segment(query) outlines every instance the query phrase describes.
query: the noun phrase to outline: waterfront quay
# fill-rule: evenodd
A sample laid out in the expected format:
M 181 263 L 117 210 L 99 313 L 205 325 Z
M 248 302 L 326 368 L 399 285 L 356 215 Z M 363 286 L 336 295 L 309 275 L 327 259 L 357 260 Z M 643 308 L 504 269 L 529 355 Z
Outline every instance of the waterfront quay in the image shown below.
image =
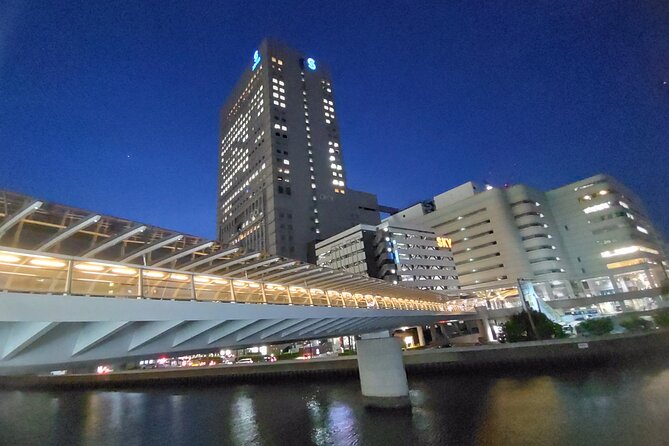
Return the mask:
M 483 371 L 494 369 L 518 369 L 530 366 L 535 369 L 558 368 L 567 368 L 613 364 L 619 361 L 647 357 L 669 357 L 669 330 L 656 330 L 651 332 L 624 334 L 507 344 L 500 344 L 465 347 L 408 350 L 403 353 L 403 362 L 408 374 L 428 374 L 455 373 L 474 370 Z M 101 374 L 32 375 L 4 376 L 0 382 L 0 387 L 29 389 L 46 388 L 78 389 L 95 388 L 113 388 L 186 385 L 232 382 L 259 382 L 273 380 L 290 379 L 301 376 L 317 377 L 354 376 L 358 374 L 358 361 L 354 355 L 306 360 L 288 360 L 270 363 L 167 369 L 133 370 Z

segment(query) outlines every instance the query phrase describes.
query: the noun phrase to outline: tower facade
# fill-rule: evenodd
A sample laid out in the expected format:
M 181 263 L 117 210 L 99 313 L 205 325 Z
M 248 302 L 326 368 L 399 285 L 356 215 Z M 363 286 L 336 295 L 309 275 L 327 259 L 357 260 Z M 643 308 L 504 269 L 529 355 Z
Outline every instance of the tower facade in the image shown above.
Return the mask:
M 265 39 L 254 53 L 249 64 L 221 111 L 220 158 L 217 222 L 218 237 L 223 243 L 240 245 L 246 248 L 307 261 L 314 242 L 361 223 L 374 224 L 379 222 L 378 203 L 374 195 L 349 189 L 347 185 L 331 78 L 328 69 L 319 61 L 273 40 Z

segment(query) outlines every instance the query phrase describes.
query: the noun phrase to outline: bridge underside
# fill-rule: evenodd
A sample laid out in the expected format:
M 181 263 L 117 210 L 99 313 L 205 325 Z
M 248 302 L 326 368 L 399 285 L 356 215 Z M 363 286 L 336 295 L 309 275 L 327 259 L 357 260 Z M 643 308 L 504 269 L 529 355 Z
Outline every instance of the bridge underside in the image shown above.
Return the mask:
M 51 370 L 106 361 L 118 362 L 164 354 L 171 354 L 229 347 L 238 347 L 358 334 L 408 325 L 427 324 L 448 318 L 461 317 L 450 313 L 422 311 L 247 304 L 233 303 L 110 298 L 14 293 L 0 293 L 0 374 L 21 373 L 29 371 Z M 462 319 L 472 318 L 473 314 L 463 314 Z

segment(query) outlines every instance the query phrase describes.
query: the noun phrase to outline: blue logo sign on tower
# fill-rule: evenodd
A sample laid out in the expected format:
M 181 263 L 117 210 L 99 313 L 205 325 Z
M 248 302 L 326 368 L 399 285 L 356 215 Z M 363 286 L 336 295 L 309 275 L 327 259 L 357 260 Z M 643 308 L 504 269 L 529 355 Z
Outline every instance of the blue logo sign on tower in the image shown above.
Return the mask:
M 306 60 L 307 66 L 310 70 L 316 70 L 316 63 L 314 59 L 313 58 L 309 58 Z
M 252 71 L 254 71 L 257 67 L 259 64 L 261 60 L 261 56 L 260 55 L 259 50 L 256 50 L 253 55 L 253 60 Z

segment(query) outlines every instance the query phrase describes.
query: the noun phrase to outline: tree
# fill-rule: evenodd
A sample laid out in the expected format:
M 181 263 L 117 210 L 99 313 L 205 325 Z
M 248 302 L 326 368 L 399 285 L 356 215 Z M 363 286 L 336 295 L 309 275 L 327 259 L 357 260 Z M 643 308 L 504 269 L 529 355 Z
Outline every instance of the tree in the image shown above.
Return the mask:
M 582 322 L 577 328 L 578 332 L 594 335 L 603 335 L 608 333 L 612 331 L 614 327 L 613 323 L 611 318 L 600 318 L 596 319 L 592 319 Z
M 661 327 L 669 327 L 669 308 L 665 308 L 658 310 L 653 316 L 653 318 L 657 325 Z
M 519 342 L 537 340 L 537 338 L 532 330 L 528 317 L 528 313 L 525 311 L 512 316 L 509 321 L 504 324 L 504 331 L 508 342 Z M 567 337 L 560 325 L 551 321 L 545 314 L 530 309 L 530 313 L 540 339 L 542 340 Z

